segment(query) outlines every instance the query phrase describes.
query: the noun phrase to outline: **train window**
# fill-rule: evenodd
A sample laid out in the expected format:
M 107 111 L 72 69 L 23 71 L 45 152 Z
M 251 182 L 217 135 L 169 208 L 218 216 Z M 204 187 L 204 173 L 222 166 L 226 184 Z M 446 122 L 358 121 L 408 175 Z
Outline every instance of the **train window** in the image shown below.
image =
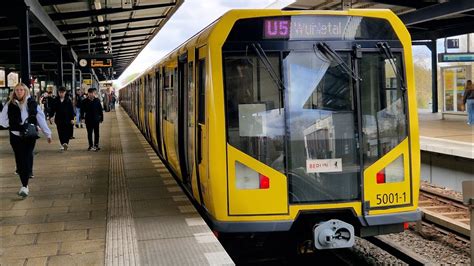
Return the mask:
M 279 88 L 270 74 L 269 70 L 256 55 L 241 56 L 229 55 L 224 58 L 225 68 L 225 90 L 226 94 L 227 132 L 228 142 L 235 147 L 240 150 L 266 164 L 280 171 L 284 172 L 284 125 L 283 119 L 284 115 L 283 104 Z M 279 54 L 268 54 L 269 63 L 279 76 L 280 64 Z
M 163 115 L 163 119 L 168 120 L 166 121 L 171 121 L 170 114 L 172 106 L 172 96 L 173 88 L 169 85 L 171 85 L 171 80 L 172 76 L 169 70 L 165 69 L 165 72 L 163 76 L 164 82 L 164 87 L 163 94 L 164 92 L 163 103 L 164 110 Z
M 286 106 L 287 132 L 288 175 L 290 184 L 290 200 L 295 203 L 308 202 L 344 201 L 357 199 L 360 195 L 359 176 L 359 160 L 356 137 L 357 127 L 356 121 L 357 113 L 354 106 L 353 86 L 351 77 L 341 69 L 341 65 L 329 59 L 318 51 L 292 51 L 283 59 L 288 105 Z M 337 52 L 342 59 L 349 67 L 351 63 L 349 52 Z
M 198 123 L 203 124 L 205 124 L 205 84 L 206 78 L 205 63 L 205 59 L 203 59 L 198 61 L 198 73 L 199 77 L 198 82 Z
M 360 66 L 362 79 L 361 86 L 361 103 L 363 123 L 363 137 L 362 144 L 364 156 L 364 163 L 367 167 L 387 153 L 391 150 L 407 137 L 407 119 L 405 109 L 405 100 L 403 92 L 392 68 L 387 60 L 378 53 L 367 53 L 363 55 Z M 394 61 L 398 68 L 402 70 L 401 63 L 401 53 L 395 54 L 396 58 Z

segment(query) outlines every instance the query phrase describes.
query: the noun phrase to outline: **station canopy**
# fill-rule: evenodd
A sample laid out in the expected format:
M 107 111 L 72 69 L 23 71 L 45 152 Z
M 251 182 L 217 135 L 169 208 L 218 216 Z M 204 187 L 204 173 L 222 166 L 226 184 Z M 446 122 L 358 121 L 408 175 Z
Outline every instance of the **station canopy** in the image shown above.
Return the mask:
M 286 10 L 299 9 L 330 10 L 340 10 L 346 1 L 351 8 L 369 8 L 380 9 L 378 8 L 390 9 L 397 14 L 407 27 L 411 34 L 413 40 L 431 40 L 470 33 L 474 32 L 474 0 L 380 0 L 376 1 L 368 0 L 342 0 L 332 1 L 326 0 L 298 0 L 285 8 Z
M 32 71 L 41 71 L 34 62 L 57 62 L 58 52 L 58 47 L 62 47 L 63 61 L 75 62 L 84 54 L 90 53 L 113 58 L 113 66 L 114 76 L 118 77 L 139 53 L 158 32 L 183 2 L 183 0 L 16 0 L 7 2 L 0 12 L 0 66 L 17 68 L 20 63 L 19 33 L 18 22 L 24 16 L 26 8 L 29 10 L 30 24 L 29 28 Z M 98 72 L 99 79 L 104 79 L 106 75 L 100 77 Z

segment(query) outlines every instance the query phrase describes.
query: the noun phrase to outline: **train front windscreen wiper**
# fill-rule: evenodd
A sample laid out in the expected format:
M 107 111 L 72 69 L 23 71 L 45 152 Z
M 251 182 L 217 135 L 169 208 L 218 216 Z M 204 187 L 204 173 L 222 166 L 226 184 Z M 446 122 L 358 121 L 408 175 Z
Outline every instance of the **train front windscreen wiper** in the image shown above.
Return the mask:
M 263 49 L 259 43 L 255 44 L 256 43 L 252 43 L 251 46 L 254 50 L 262 62 L 265 68 L 269 74 L 271 78 L 275 84 L 279 89 L 280 93 L 279 100 L 279 109 L 283 108 L 282 107 L 283 99 L 283 91 L 285 90 L 285 86 L 283 82 L 279 77 L 273 67 L 268 57 Z
M 337 52 L 332 49 L 327 43 L 323 42 L 319 42 L 319 43 L 313 45 L 313 50 L 316 55 L 317 53 L 315 49 L 317 48 L 320 51 L 331 61 L 335 62 L 342 68 L 344 72 L 350 76 L 353 80 L 360 81 L 362 80 L 353 70 L 337 53 Z
M 396 65 L 395 61 L 395 57 L 392 52 L 390 47 L 387 42 L 378 42 L 377 45 L 381 53 L 386 58 L 384 59 L 388 60 L 395 74 L 400 82 L 400 88 L 402 91 L 406 91 L 406 86 L 405 81 L 399 70 L 399 69 Z

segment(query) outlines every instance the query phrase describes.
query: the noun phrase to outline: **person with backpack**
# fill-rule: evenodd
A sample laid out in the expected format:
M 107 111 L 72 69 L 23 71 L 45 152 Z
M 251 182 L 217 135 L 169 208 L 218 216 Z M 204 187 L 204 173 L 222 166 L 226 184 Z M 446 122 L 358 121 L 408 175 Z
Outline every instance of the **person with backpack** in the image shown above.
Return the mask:
M 34 99 L 30 95 L 29 87 L 22 83 L 18 83 L 11 94 L 9 100 L 0 114 L 0 125 L 9 129 L 10 133 L 10 143 L 14 151 L 17 170 L 22 184 L 18 194 L 24 198 L 28 196 L 29 192 L 28 182 L 33 168 L 33 153 L 38 135 L 38 126 L 47 138 L 48 143 L 51 143 L 51 131 L 48 127 L 46 122 L 45 115 Z

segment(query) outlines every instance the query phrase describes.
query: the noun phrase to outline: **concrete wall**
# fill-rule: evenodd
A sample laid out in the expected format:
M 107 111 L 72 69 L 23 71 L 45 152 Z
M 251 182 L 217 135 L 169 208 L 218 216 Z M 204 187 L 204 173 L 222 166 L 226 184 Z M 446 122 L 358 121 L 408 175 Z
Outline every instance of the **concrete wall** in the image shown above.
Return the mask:
M 444 155 L 435 153 L 431 153 L 422 151 L 421 156 L 421 180 L 423 180 L 438 186 L 450 188 L 451 189 L 460 192 L 462 191 L 462 181 L 467 180 L 474 180 L 474 160 L 463 158 Z

